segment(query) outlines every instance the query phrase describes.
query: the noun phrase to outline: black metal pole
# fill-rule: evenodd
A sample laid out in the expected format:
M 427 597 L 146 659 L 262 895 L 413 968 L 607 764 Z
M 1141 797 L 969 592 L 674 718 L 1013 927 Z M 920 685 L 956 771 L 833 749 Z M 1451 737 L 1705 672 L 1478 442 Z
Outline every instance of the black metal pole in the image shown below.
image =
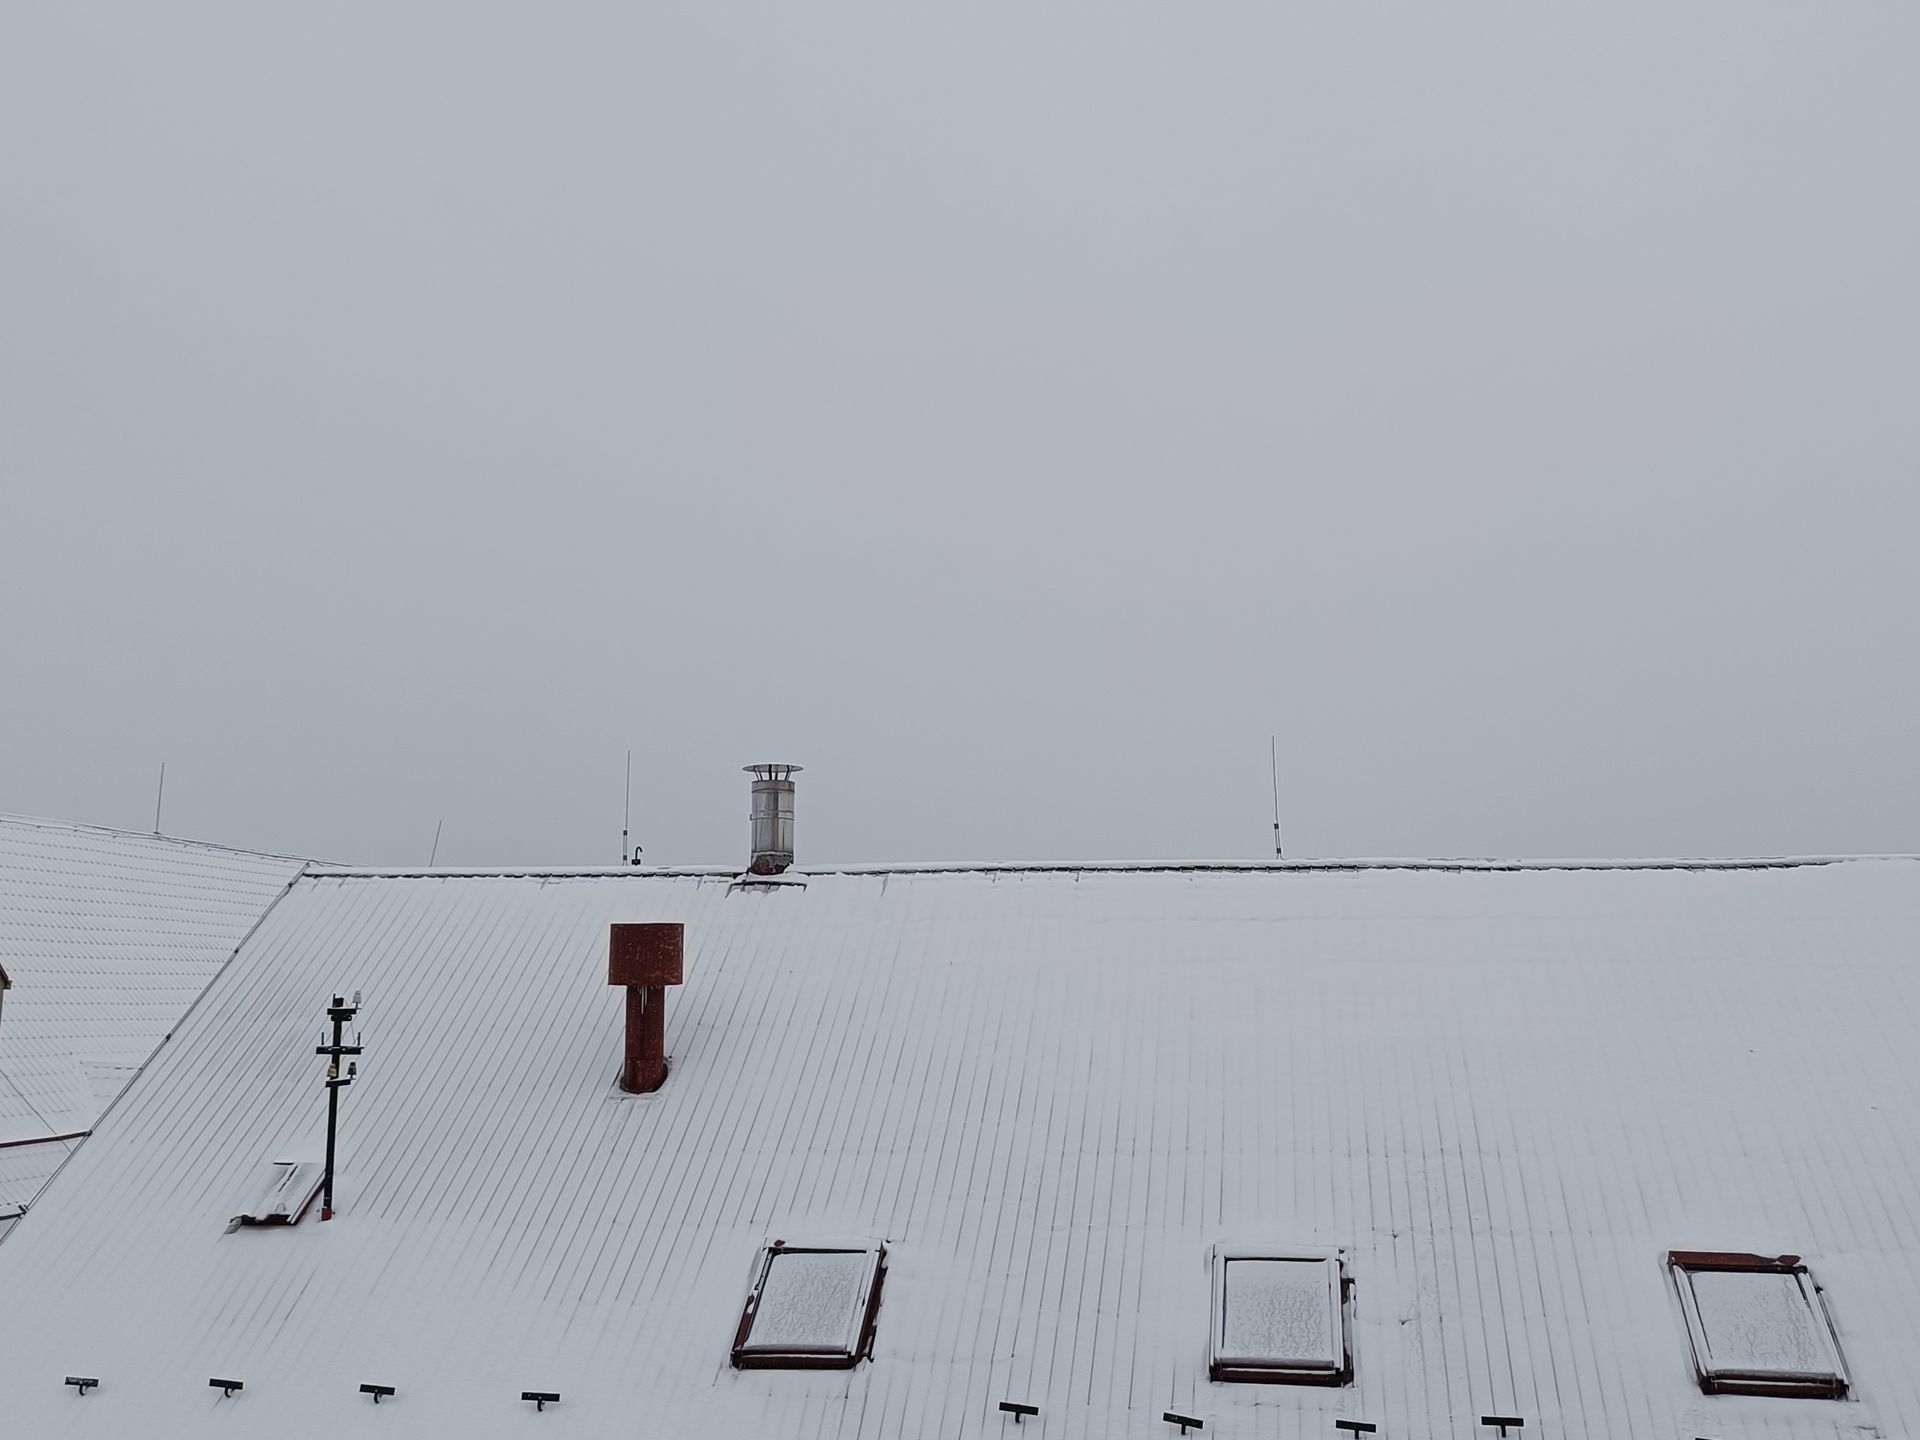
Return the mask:
M 334 997 L 334 1055 L 326 1064 L 326 1180 L 321 1195 L 321 1219 L 332 1219 L 334 1215 L 334 1139 L 340 1130 L 340 1087 L 333 1082 L 340 1078 L 340 1028 L 346 1021 L 340 1019 L 340 995 Z
M 341 1077 L 339 1066 L 339 1056 L 362 1054 L 362 1046 L 343 1044 L 344 1025 L 357 1014 L 357 1007 L 348 1007 L 343 998 L 335 995 L 328 1012 L 333 1028 L 332 1044 L 318 1047 L 316 1053 L 330 1057 L 325 1084 L 328 1092 L 328 1118 L 326 1156 L 324 1170 L 321 1221 L 332 1219 L 339 1089 L 352 1083 L 353 1073 Z

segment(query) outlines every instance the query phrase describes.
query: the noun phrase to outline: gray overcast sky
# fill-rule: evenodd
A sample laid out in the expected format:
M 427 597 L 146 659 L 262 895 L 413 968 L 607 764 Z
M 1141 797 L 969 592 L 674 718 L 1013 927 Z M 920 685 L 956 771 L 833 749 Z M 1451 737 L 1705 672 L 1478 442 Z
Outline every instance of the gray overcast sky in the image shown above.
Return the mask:
M 614 861 L 624 750 L 635 749 L 635 834 L 663 864 L 744 859 L 747 761 L 799 761 L 801 860 L 1258 856 L 1270 849 L 1267 735 L 1277 731 L 1291 848 L 1303 854 L 1648 854 L 1920 850 L 1915 568 L 1920 515 L 1919 7 L 1889 4 L 1372 5 L 419 5 L 13 4 L 0 21 L 0 808 L 146 829 L 163 758 L 170 832 L 348 860 L 422 862 L 443 816 L 442 863 Z

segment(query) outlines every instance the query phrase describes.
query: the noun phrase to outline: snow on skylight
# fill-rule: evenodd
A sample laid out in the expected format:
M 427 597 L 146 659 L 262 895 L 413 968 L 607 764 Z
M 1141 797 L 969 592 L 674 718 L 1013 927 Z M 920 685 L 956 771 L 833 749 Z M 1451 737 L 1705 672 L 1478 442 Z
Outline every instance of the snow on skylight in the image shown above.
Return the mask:
M 871 1307 L 879 1260 L 878 1250 L 812 1249 L 774 1246 L 767 1251 L 759 1284 L 750 1299 L 742 1338 L 736 1346 L 736 1358 L 783 1356 L 824 1358 L 852 1362 L 862 1348 L 862 1330 Z
M 317 1192 L 324 1176 L 324 1166 L 320 1161 L 273 1161 L 261 1171 L 254 1193 L 242 1211 L 233 1219 L 236 1224 L 256 1225 L 297 1223 Z
M 1689 1276 L 1707 1346 L 1710 1371 L 1727 1375 L 1764 1375 L 1836 1379 L 1832 1352 L 1801 1274 L 1704 1271 Z
M 1222 1355 L 1290 1366 L 1337 1364 L 1333 1343 L 1335 1324 L 1327 1261 L 1237 1259 L 1228 1261 Z
M 1841 1395 L 1847 1383 L 1830 1325 L 1811 1275 L 1792 1256 L 1770 1261 L 1762 1257 L 1677 1255 L 1673 1259 L 1700 1379 L 1707 1390 Z
M 1212 1371 L 1216 1379 L 1313 1379 L 1330 1384 L 1346 1364 L 1339 1260 L 1335 1257 L 1234 1250 L 1216 1256 Z

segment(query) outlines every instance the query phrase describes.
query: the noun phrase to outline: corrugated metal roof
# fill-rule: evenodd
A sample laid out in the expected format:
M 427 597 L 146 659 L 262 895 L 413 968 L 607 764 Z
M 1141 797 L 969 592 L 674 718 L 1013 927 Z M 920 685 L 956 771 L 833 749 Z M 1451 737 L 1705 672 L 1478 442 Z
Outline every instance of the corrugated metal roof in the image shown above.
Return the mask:
M 0 1196 L 33 1196 L 65 1160 L 77 1141 L 50 1139 L 0 1148 Z M 5 1222 L 23 1212 L 25 1200 L 0 1199 L 0 1222 Z
M 1482 1414 L 1517 1414 L 1540 1437 L 1825 1437 L 1912 1433 L 1920 1418 L 1912 1344 L 1920 1332 L 1920 1069 L 1909 1040 L 1920 1017 L 1920 864 L 1868 861 L 1765 869 L 814 874 L 804 886 L 742 887 L 703 876 L 305 878 L 280 902 L 0 1249 L 0 1290 L 46 1297 L 29 1313 L 0 1309 L 0 1408 L 35 1437 L 418 1434 L 743 1437 L 1007 1437 L 1001 1399 L 1040 1405 L 1021 1437 L 1168 1436 L 1163 1409 L 1206 1417 L 1211 1437 L 1331 1436 L 1337 1416 L 1377 1422 L 1384 1436 L 1478 1436 Z M 1683 1321 L 1662 1264 L 1670 1247 L 1801 1253 L 1825 1286 L 1855 1387 L 1847 1402 L 1704 1396 L 1693 1383 Z M 1354 1384 L 1321 1390 L 1208 1382 L 1208 1248 L 1223 1243 L 1346 1250 L 1353 1290 Z M 727 1350 L 761 1242 L 883 1237 L 889 1265 L 873 1360 L 847 1372 L 733 1371 Z M 346 1096 L 338 1219 L 224 1233 L 263 1163 L 314 1143 L 325 1110 L 314 1046 L 328 995 L 363 987 L 364 1073 Z M 683 920 L 688 982 L 668 995 L 668 1084 L 651 1097 L 617 1093 L 623 1004 L 605 982 L 609 923 Z M 523 1389 L 558 1390 L 563 1403 L 534 1416 Z M 83 1401 L 60 1384 L 69 1372 L 103 1380 Z M 231 1400 L 206 1385 L 213 1374 L 246 1380 Z M 357 1386 L 397 1386 L 377 1411 Z
M 0 1014 L 0 1142 L 85 1130 L 192 1002 L 259 916 L 296 876 L 304 862 L 187 841 L 14 816 L 0 816 L 0 958 L 12 982 Z M 0 1210 L 23 1202 L 37 1189 L 32 1166 L 16 1155 L 12 1166 L 0 1168 Z

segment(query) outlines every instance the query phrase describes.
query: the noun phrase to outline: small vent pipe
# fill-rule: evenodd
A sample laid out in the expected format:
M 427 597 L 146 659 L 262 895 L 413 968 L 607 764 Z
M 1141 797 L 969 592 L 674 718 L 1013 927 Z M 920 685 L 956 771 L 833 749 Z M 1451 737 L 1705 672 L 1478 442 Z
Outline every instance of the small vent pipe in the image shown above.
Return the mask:
M 751 788 L 751 856 L 749 870 L 756 875 L 775 875 L 786 871 L 794 862 L 794 784 L 792 779 L 803 767 L 783 764 L 759 764 L 743 768 L 754 777 Z

